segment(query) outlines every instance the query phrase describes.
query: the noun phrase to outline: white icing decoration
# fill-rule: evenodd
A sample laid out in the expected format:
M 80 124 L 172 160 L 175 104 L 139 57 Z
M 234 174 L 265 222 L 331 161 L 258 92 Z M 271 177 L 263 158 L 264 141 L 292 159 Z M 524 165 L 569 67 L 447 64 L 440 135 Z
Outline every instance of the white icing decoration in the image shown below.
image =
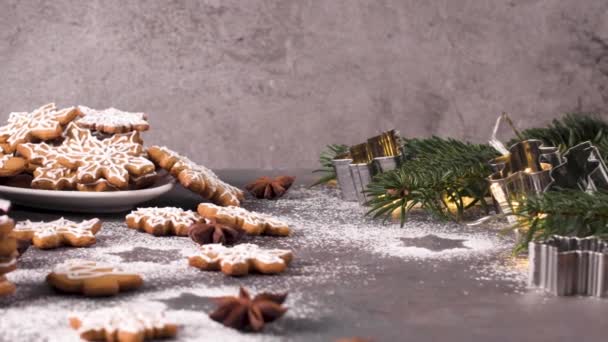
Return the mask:
M 230 196 L 230 202 L 239 203 L 239 196 L 242 196 L 242 191 L 239 189 L 229 184 L 224 182 L 211 170 L 201 165 L 197 164 L 188 158 L 173 151 L 164 146 L 158 148 L 165 153 L 171 156 L 179 159 L 178 163 L 182 163 L 186 168 L 181 172 L 185 174 L 195 182 L 206 184 L 205 187 L 209 189 L 211 193 L 215 193 L 219 189 L 223 190 L 219 197 L 226 195 Z
M 265 264 L 286 264 L 282 257 L 285 257 L 291 254 L 291 251 L 282 249 L 263 249 L 254 244 L 245 243 L 231 247 L 227 247 L 221 244 L 210 244 L 202 245 L 199 252 L 192 257 L 199 257 L 208 263 L 215 263 L 219 261 L 221 265 L 230 265 L 246 263 L 252 260 L 256 260 Z
M 146 131 L 149 127 L 149 123 L 148 125 L 146 114 L 122 111 L 112 107 L 102 110 L 97 110 L 84 106 L 78 106 L 79 109 L 84 116 L 75 122 L 80 126 L 92 129 L 99 130 L 105 126 L 116 128 L 124 128 L 130 130 L 134 130 L 141 126 Z
M 108 139 L 100 140 L 93 136 L 89 130 L 80 128 L 72 123 L 67 128 L 67 139 L 59 147 L 53 147 L 46 144 L 24 144 L 32 152 L 28 159 L 42 161 L 43 166 L 50 166 L 55 167 L 55 162 L 59 161 L 66 169 L 75 168 L 75 181 L 81 182 L 86 177 L 97 180 L 102 177 L 107 179 L 113 186 L 116 180 L 122 183 L 127 183 L 130 171 L 141 172 L 145 170 L 154 171 L 154 164 L 143 156 L 143 147 L 137 142 L 139 137 L 137 132 L 121 135 L 115 135 Z M 68 177 L 66 170 L 56 173 L 50 173 L 46 170 L 46 176 L 40 176 L 51 180 L 52 176 Z M 55 179 L 56 183 L 60 179 Z
M 209 203 L 201 203 L 200 206 L 205 206 L 209 208 L 216 210 L 216 215 L 218 216 L 222 215 L 242 218 L 244 222 L 253 225 L 269 225 L 272 227 L 288 227 L 287 223 L 281 221 L 269 215 L 252 211 L 249 211 L 243 208 L 234 206 L 228 206 L 224 207 L 216 205 Z
M 189 226 L 197 222 L 201 222 L 203 219 L 196 213 L 190 210 L 184 211 L 183 209 L 174 207 L 165 207 L 161 208 L 155 207 L 151 207 L 147 208 L 138 208 L 126 216 L 126 219 L 133 219 L 139 225 L 143 219 L 146 221 L 148 225 L 155 226 L 164 226 L 170 223 L 173 227 L 184 226 Z
M 10 261 L 6 262 L 0 263 L 0 268 L 3 268 L 10 267 L 16 264 L 17 262 L 16 258 L 12 258 Z
M 117 331 L 134 333 L 164 329 L 167 325 L 174 324 L 167 321 L 162 310 L 156 310 L 156 308 L 138 303 L 138 305 L 109 308 L 106 308 L 90 312 L 82 315 L 74 314 L 70 316 L 77 319 L 82 323 L 77 332 L 81 334 L 88 331 L 98 331 L 105 330 L 106 335 L 112 335 Z
M 110 275 L 119 275 L 132 274 L 125 271 L 120 267 L 110 264 L 80 259 L 71 259 L 55 266 L 53 273 L 65 275 L 68 279 L 87 279 Z
M 32 222 L 29 220 L 19 222 L 14 226 L 14 231 L 19 232 L 33 232 L 34 236 L 38 238 L 43 238 L 56 235 L 69 234 L 79 237 L 94 237 L 93 226 L 100 222 L 100 220 L 96 218 L 77 223 L 73 221 L 67 220 L 62 217 L 60 219 L 48 222 Z
M 12 158 L 13 158 L 13 154 L 11 153 L 7 154 L 1 156 L 3 157 L 0 157 L 0 168 L 4 168 L 6 163 Z
M 69 113 L 74 109 L 74 107 L 66 108 L 58 111 L 54 103 L 49 103 L 29 113 L 25 112 L 16 112 L 10 113 L 7 125 L 0 127 L 0 137 L 4 137 L 5 141 L 14 146 L 20 142 L 27 141 L 29 136 L 32 132 L 51 131 L 55 131 L 61 128 L 60 121 Z

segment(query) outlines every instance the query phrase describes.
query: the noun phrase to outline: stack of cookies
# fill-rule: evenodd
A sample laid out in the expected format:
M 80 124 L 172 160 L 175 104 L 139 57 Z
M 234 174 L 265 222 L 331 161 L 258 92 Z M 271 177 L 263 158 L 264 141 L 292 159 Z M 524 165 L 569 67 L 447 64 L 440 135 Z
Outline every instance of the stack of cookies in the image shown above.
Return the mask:
M 12 271 L 16 268 L 17 246 L 17 241 L 13 238 L 9 236 L 14 227 L 14 221 L 5 214 L 0 216 L 0 296 L 10 294 L 14 292 L 15 286 L 6 279 L 5 274 Z M 9 201 L 0 200 L 0 208 L 6 213 L 10 205 Z
M 210 170 L 164 147 L 153 146 L 149 151 L 144 148 L 140 132 L 148 130 L 150 126 L 144 113 L 127 112 L 112 108 L 97 110 L 82 106 L 59 109 L 51 102 L 31 112 L 15 112 L 10 114 L 7 125 L 0 127 L 0 177 L 4 177 L 4 184 L 22 186 L 25 178 L 26 185 L 37 189 L 91 191 L 115 191 L 139 189 L 151 185 L 157 178 L 156 168 L 163 168 L 177 178 L 183 186 L 218 204 L 238 206 L 243 198 L 243 191 L 223 182 Z

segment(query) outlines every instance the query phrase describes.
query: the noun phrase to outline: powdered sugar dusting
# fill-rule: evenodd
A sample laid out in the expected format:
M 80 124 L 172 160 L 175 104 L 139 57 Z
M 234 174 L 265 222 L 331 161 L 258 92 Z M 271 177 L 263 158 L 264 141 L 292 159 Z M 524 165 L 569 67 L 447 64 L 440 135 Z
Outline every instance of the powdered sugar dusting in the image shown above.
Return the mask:
M 180 324 L 179 340 L 188 341 L 210 340 L 225 341 L 282 341 L 291 339 L 310 340 L 320 339 L 315 327 L 328 317 L 339 322 L 336 303 L 342 303 L 344 291 L 355 286 L 375 288 L 382 287 L 387 267 L 424 266 L 462 264 L 471 265 L 462 276 L 471 280 L 467 292 L 488 282 L 498 280 L 518 291 L 524 281 L 525 270 L 515 264 L 509 254 L 513 244 L 512 238 L 501 236 L 491 227 L 469 227 L 455 223 L 437 222 L 423 216 L 412 217 L 403 229 L 396 223 L 383 224 L 363 216 L 365 209 L 356 204 L 342 201 L 332 189 L 313 190 L 293 187 L 287 195 L 276 201 L 245 200 L 243 204 L 245 208 L 272 215 L 289 224 L 293 233 L 290 237 L 245 236 L 242 242 L 256 244 L 266 249 L 279 248 L 293 251 L 293 261 L 284 273 L 276 276 L 252 275 L 245 278 L 228 277 L 220 272 L 206 272 L 189 266 L 187 257 L 198 252 L 200 247 L 187 237 L 171 236 L 158 237 L 127 228 L 122 217 L 104 221 L 103 228 L 96 236 L 98 243 L 88 248 L 63 248 L 51 251 L 31 249 L 19 260 L 18 269 L 7 276 L 17 285 L 17 294 L 0 299 L 0 341 L 30 340 L 77 341 L 79 336 L 67 324 L 67 316 L 73 312 L 86 312 L 115 305 L 138 303 L 153 303 L 165 308 L 167 318 Z M 140 273 L 145 283 L 139 290 L 104 299 L 58 295 L 45 284 L 45 278 L 55 264 L 75 258 L 118 264 L 126 271 Z M 286 315 L 259 334 L 243 334 L 210 320 L 207 315 L 215 306 L 207 298 L 237 294 L 239 286 L 245 286 L 254 294 L 260 292 L 289 292 L 286 304 L 289 309 Z M 440 248 L 429 248 L 428 244 L 417 244 L 428 240 L 432 242 L 449 241 Z M 415 279 L 415 284 L 423 284 L 427 279 Z M 308 332 L 301 324 L 313 326 Z

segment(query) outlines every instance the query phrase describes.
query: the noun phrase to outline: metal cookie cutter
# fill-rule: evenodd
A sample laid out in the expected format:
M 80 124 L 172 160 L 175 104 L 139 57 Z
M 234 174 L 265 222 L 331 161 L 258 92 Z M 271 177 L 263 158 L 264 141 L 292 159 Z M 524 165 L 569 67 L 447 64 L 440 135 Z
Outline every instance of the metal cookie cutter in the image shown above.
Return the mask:
M 355 187 L 357 197 L 360 204 L 367 202 L 367 196 L 363 192 L 371 181 L 372 177 L 371 166 L 371 161 L 372 159 L 371 154 L 368 149 L 367 143 L 360 143 L 362 144 L 355 145 L 350 148 L 350 153 L 352 157 L 353 161 L 349 166 L 351 174 Z
M 490 190 L 500 212 L 505 214 L 509 214 L 519 205 L 519 201 L 529 194 L 535 194 L 542 193 L 552 181 L 550 174 L 552 167 L 562 161 L 561 160 L 556 148 L 542 146 L 542 141 L 538 140 L 526 140 L 515 144 L 508 150 L 508 154 L 502 156 L 494 159 L 489 162 L 494 172 L 489 178 L 490 186 Z
M 608 170 L 597 148 L 589 142 L 584 142 L 569 149 L 562 155 L 565 161 L 552 169 L 551 174 L 553 181 L 548 188 L 558 188 L 575 189 L 583 191 L 596 191 L 599 189 L 608 190 Z
M 573 237 L 554 236 L 543 242 L 529 242 L 529 286 L 541 288 L 555 295 L 564 296 L 576 295 L 602 297 L 608 296 L 608 241 L 602 240 L 595 237 L 581 238 Z
M 350 159 L 350 153 L 342 156 L 337 156 L 337 158 L 332 161 L 336 174 L 336 176 L 341 192 L 343 200 L 348 201 L 358 201 L 358 196 L 357 191 L 355 187 L 355 183 L 349 165 L 352 163 L 353 159 Z

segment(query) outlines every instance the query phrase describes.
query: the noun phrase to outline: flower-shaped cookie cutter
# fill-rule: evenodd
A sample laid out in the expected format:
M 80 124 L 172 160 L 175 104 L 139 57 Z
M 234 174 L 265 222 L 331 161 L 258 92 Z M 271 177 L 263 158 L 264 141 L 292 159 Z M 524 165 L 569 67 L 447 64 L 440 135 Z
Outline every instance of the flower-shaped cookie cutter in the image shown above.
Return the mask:
M 554 167 L 551 171 L 550 175 L 553 180 L 549 186 L 549 189 L 561 188 L 564 189 L 574 189 L 584 191 L 608 190 L 608 170 L 597 148 L 587 141 L 570 148 L 562 155 L 564 162 Z
M 540 288 L 557 296 L 569 296 L 574 295 L 604 297 L 608 296 L 608 241 L 593 237 L 582 238 L 558 236 L 554 235 L 545 241 L 529 243 L 529 275 L 528 286 Z

